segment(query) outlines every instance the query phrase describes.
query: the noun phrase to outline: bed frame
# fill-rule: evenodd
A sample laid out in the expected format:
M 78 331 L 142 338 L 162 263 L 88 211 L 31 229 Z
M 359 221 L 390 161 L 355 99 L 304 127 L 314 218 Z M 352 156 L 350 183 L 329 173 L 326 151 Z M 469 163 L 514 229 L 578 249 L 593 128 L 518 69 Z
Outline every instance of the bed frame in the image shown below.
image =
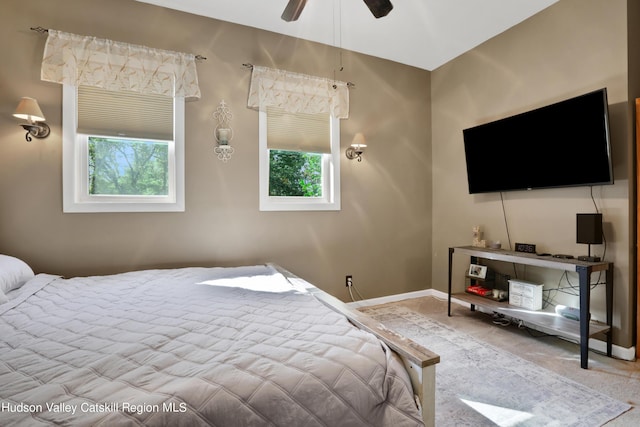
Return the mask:
M 412 382 L 414 393 L 417 397 L 425 427 L 435 427 L 435 369 L 440 360 L 439 356 L 420 345 L 387 328 L 372 318 L 348 306 L 348 305 L 278 265 L 269 264 L 286 277 L 295 287 L 299 287 L 312 294 L 320 301 L 334 310 L 346 316 L 350 322 L 360 329 L 367 331 L 373 334 L 399 355 L 404 364 Z

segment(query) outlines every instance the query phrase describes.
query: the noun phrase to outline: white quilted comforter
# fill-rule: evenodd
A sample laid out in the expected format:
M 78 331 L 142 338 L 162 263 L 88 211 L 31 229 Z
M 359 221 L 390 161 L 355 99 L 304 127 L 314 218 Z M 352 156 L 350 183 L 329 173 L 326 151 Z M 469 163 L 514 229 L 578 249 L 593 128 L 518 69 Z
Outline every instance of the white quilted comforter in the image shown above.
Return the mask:
M 300 426 L 421 425 L 420 417 L 406 372 L 392 354 L 372 335 L 359 330 L 303 290 L 297 289 L 271 266 L 229 268 L 196 268 L 142 271 L 109 276 L 67 279 L 41 274 L 28 282 L 0 308 L 0 425 L 44 425 L 103 426 L 126 425 Z

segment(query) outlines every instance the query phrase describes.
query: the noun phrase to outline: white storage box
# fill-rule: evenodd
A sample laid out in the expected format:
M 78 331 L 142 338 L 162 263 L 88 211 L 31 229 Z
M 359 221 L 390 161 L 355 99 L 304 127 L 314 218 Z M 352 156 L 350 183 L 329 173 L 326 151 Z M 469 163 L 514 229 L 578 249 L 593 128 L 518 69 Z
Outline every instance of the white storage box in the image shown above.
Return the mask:
M 544 285 L 524 281 L 517 279 L 509 279 L 509 304 L 512 305 L 525 308 L 531 310 L 538 310 L 542 309 L 542 294 Z

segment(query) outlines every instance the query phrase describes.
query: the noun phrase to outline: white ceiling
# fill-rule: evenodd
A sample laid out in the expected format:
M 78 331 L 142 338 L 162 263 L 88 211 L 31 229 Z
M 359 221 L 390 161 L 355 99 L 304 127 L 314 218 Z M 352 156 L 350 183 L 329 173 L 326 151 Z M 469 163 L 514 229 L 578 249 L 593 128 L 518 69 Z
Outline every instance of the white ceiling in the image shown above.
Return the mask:
M 391 0 L 395 8 L 385 17 L 375 20 L 363 0 L 309 0 L 298 21 L 288 23 L 279 18 L 289 0 L 137 0 L 143 2 L 257 28 L 355 51 L 428 70 L 433 70 L 454 58 L 513 26 L 551 5 L 559 0 Z

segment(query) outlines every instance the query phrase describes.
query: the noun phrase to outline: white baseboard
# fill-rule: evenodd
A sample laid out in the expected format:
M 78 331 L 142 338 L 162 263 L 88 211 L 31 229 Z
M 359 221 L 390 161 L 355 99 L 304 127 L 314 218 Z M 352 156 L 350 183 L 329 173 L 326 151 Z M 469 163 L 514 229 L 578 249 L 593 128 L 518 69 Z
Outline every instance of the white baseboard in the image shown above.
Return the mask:
M 370 299 L 349 303 L 347 305 L 353 308 L 357 308 L 383 304 L 427 296 L 431 296 L 440 299 L 448 300 L 448 293 L 432 289 L 418 291 Z M 612 356 L 623 360 L 634 361 L 636 352 L 635 346 L 628 348 L 622 347 L 614 344 L 612 347 Z M 589 348 L 595 351 L 606 354 L 606 342 L 592 338 L 589 341 Z M 459 305 L 470 307 L 469 303 L 459 300 L 454 297 L 451 301 Z
M 440 292 L 430 289 L 426 289 L 428 290 L 423 290 L 381 297 L 348 303 L 346 304 L 350 307 L 357 309 L 357 308 L 370 306 L 379 305 L 387 303 L 394 302 L 427 296 L 433 296 L 433 292 Z M 446 299 L 446 293 L 445 296 Z

